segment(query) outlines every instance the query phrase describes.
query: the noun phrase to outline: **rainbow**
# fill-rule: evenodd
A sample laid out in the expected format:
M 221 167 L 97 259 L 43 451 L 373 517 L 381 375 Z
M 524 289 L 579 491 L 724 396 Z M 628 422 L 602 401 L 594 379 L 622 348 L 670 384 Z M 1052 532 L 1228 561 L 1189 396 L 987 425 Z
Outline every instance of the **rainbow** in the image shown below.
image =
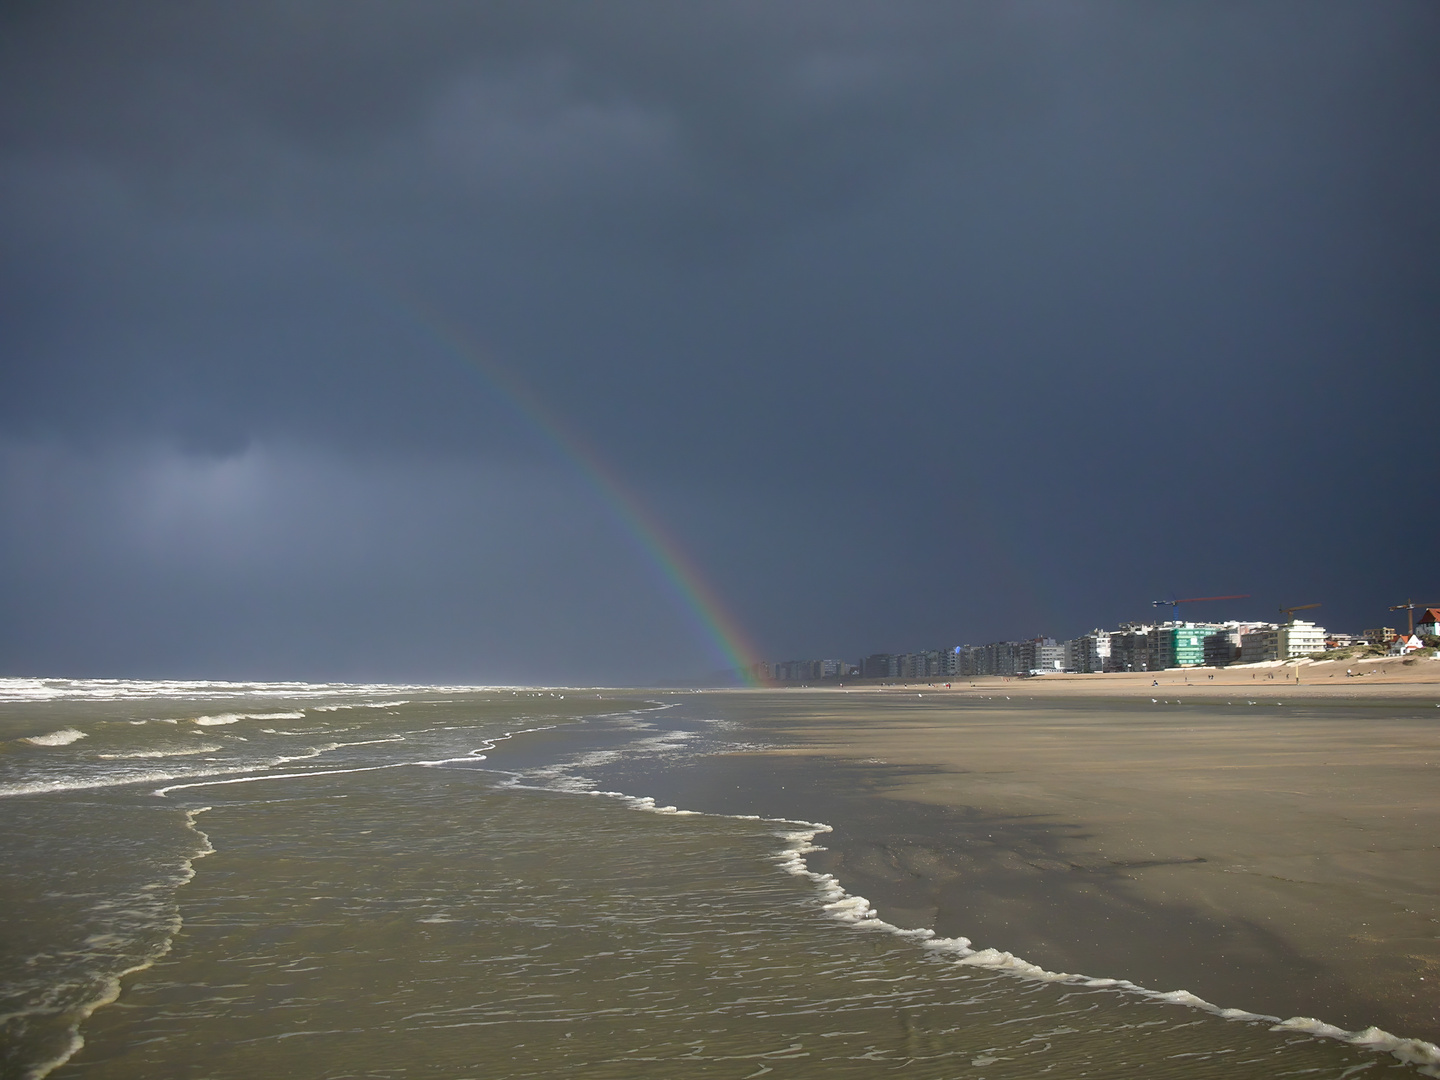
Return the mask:
M 476 374 L 527 426 L 538 432 L 585 481 L 625 534 L 629 535 L 683 608 L 690 615 L 721 658 L 748 686 L 762 685 L 758 653 L 742 627 L 692 559 L 597 449 L 512 373 L 505 369 L 453 322 L 417 296 L 387 281 L 381 290 L 411 315 L 414 322 L 468 372 Z

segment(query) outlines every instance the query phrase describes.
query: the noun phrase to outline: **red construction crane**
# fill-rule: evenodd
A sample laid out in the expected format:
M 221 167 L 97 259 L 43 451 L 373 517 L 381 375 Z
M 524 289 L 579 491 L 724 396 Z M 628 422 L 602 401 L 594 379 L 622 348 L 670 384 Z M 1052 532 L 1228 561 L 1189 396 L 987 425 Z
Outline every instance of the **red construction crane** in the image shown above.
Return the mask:
M 1178 605 L 1183 603 L 1239 599 L 1248 598 L 1250 594 L 1236 594 L 1236 595 L 1175 599 L 1152 601 L 1152 606 L 1157 607 L 1172 606 L 1172 622 L 1179 622 L 1178 615 Z

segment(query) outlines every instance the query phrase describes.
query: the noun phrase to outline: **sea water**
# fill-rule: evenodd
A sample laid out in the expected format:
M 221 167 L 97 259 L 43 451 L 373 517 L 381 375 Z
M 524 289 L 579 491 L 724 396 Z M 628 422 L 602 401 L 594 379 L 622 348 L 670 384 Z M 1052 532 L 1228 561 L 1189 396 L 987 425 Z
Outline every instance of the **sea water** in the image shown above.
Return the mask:
M 0 945 L 0 1073 L 18 1077 L 646 1077 L 871 1076 L 894 1070 L 918 1077 L 1339 1077 L 1382 1073 L 1440 1075 L 1426 1043 L 1285 1024 L 1107 980 L 1055 976 L 1001 953 L 890 926 L 841 882 L 810 867 L 826 823 L 695 812 L 596 784 L 607 763 L 662 761 L 726 749 L 725 699 L 568 690 L 37 681 L 0 681 L 0 851 L 4 852 L 4 935 Z

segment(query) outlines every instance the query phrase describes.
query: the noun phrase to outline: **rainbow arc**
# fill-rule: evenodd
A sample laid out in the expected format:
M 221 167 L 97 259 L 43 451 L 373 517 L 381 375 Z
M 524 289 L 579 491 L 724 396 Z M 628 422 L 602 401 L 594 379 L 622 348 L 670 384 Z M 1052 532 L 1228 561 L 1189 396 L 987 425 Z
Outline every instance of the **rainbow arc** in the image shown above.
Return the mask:
M 539 434 L 583 480 L 621 528 L 635 542 L 685 612 L 691 617 L 724 663 L 749 685 L 759 685 L 758 666 L 759 654 L 733 614 L 693 560 L 655 514 L 588 440 L 510 371 L 505 369 L 453 322 L 428 303 L 389 282 L 383 289 L 449 356 L 478 377 L 530 428 Z

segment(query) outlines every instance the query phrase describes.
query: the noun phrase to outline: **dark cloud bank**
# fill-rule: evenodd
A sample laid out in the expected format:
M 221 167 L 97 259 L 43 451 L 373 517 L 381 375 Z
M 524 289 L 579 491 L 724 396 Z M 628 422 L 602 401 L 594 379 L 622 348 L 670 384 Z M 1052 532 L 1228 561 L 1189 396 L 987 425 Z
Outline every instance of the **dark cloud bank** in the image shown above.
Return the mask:
M 350 3 L 9 3 L 0 15 L 0 663 L 6 674 L 621 681 L 693 674 L 720 666 L 714 650 L 583 474 L 470 363 L 478 355 L 514 374 L 609 461 L 681 540 L 768 655 L 838 655 L 1081 630 L 1146 615 L 1155 596 L 1247 592 L 1255 599 L 1216 618 L 1320 600 L 1321 622 L 1347 629 L 1378 624 L 1392 602 L 1440 600 L 1436 568 L 1440 303 L 1440 10 L 1431 3 L 1340 4 Z M 470 343 L 459 352 L 434 328 L 438 312 Z

